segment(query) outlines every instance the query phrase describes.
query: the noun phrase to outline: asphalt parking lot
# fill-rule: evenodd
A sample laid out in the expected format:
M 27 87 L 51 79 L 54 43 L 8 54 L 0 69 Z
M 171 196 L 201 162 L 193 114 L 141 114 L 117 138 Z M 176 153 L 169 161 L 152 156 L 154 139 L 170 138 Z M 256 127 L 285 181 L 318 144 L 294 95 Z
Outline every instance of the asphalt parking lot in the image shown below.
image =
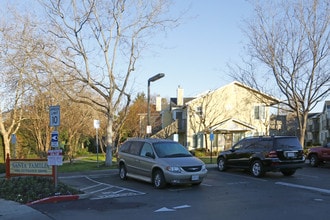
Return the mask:
M 116 198 L 126 196 L 142 195 L 146 193 L 140 191 L 110 184 L 98 181 L 93 178 L 95 177 L 99 178 L 103 176 L 111 178 L 119 178 L 117 174 L 119 172 L 116 170 L 108 170 L 106 171 L 94 171 L 83 174 L 74 174 L 76 175 L 68 174 L 62 175 L 59 177 L 59 181 L 71 186 L 84 192 L 85 193 L 79 196 L 83 198 L 88 198 L 91 200 L 103 199 L 108 198 Z

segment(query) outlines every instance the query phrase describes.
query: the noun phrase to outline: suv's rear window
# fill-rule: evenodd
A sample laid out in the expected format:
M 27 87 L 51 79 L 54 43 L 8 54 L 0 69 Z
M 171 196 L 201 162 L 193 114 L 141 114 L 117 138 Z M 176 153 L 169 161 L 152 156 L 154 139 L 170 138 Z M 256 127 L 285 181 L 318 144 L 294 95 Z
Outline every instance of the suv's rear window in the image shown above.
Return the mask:
M 302 147 L 300 143 L 296 137 L 286 137 L 284 138 L 277 138 L 275 139 L 275 143 L 274 145 L 276 149 L 280 150 L 302 150 Z

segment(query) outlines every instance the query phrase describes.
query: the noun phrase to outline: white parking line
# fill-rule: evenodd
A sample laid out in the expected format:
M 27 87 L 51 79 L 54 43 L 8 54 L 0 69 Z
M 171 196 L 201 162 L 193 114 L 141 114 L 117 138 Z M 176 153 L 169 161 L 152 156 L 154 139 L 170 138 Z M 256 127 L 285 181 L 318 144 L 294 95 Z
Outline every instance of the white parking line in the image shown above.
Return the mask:
M 87 185 L 79 190 L 84 191 L 85 195 L 91 200 L 95 200 L 109 198 L 113 198 L 129 196 L 132 196 L 143 195 L 147 193 L 131 189 L 113 185 L 105 183 L 95 180 L 89 176 L 79 175 L 80 176 L 66 177 L 60 179 L 85 179 L 89 181 L 89 182 L 84 184 Z
M 290 187 L 305 189 L 313 191 L 315 191 L 323 193 L 330 194 L 330 190 L 326 189 L 319 188 L 315 187 L 306 186 L 295 184 L 288 183 L 282 182 L 277 182 L 274 184 L 282 185 Z
M 81 188 L 82 192 L 83 191 L 97 187 L 102 185 L 104 184 L 96 184 L 98 185 L 87 186 L 89 187 Z

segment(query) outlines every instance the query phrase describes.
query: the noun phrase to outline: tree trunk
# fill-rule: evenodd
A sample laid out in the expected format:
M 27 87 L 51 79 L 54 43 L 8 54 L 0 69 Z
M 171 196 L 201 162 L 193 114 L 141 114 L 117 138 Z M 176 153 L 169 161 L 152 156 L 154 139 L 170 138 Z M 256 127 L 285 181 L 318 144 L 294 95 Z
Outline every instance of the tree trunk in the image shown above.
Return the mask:
M 305 136 L 307 124 L 308 115 L 308 111 L 304 113 L 302 118 L 301 125 L 300 138 L 300 142 L 304 149 L 305 147 Z
M 9 140 L 8 135 L 7 133 L 3 133 L 3 139 L 4 147 L 5 151 L 4 149 L 5 155 L 5 159 L 7 156 L 8 153 L 10 158 L 11 158 L 10 143 L 10 138 Z
M 105 165 L 108 166 L 112 166 L 112 154 L 113 136 L 113 129 L 112 131 L 113 124 L 113 120 L 111 116 L 108 116 L 108 123 L 107 127 L 106 144 L 106 158 Z

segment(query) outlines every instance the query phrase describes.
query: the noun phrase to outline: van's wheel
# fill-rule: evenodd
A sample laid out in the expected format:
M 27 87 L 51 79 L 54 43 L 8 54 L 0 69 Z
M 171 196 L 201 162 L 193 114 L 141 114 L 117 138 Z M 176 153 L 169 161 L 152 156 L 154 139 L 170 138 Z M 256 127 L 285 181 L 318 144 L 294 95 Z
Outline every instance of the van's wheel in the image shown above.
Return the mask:
M 125 165 L 124 164 L 120 164 L 119 169 L 119 173 L 120 179 L 125 180 L 127 179 L 127 170 Z
M 311 155 L 310 159 L 310 163 L 309 164 L 313 167 L 317 167 L 319 163 L 319 160 L 317 156 L 315 155 Z
M 153 184 L 156 189 L 161 189 L 165 187 L 166 185 L 165 179 L 162 171 L 161 170 L 157 170 L 154 172 L 153 179 Z
M 264 171 L 263 164 L 260 162 L 262 161 L 257 160 L 253 161 L 253 162 L 250 169 L 251 173 L 254 177 L 261 177 L 263 176 L 265 172 Z

